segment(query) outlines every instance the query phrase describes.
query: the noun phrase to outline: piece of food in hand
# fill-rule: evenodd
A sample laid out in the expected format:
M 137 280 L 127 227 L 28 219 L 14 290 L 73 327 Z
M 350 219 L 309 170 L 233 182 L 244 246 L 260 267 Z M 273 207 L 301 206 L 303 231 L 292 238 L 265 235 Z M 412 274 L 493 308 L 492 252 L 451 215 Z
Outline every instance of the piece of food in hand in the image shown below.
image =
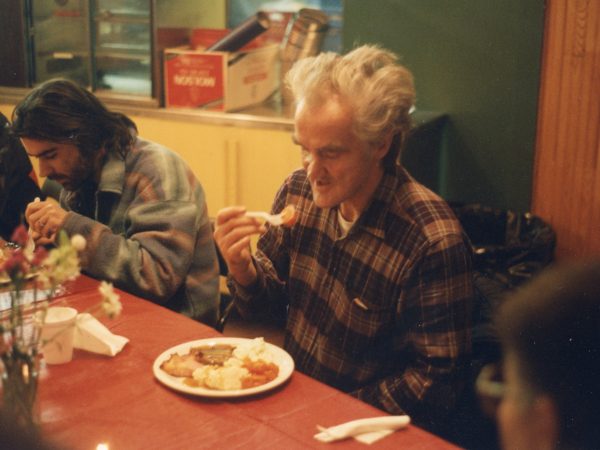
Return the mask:
M 248 217 L 256 218 L 264 220 L 270 224 L 274 226 L 284 226 L 291 227 L 296 222 L 297 216 L 296 210 L 294 205 L 287 205 L 281 212 L 277 214 L 270 214 L 266 212 L 262 211 L 250 211 L 245 214 Z
M 286 206 L 280 213 L 282 221 L 282 226 L 290 227 L 294 225 L 296 223 L 297 219 L 297 215 L 295 207 L 293 204 Z

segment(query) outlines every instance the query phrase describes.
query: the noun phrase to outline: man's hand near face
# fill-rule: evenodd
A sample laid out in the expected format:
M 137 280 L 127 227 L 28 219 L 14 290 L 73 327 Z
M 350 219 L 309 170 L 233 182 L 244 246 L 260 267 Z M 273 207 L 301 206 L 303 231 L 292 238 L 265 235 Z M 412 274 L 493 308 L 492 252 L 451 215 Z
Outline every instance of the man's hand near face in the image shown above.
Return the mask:
M 244 207 L 229 207 L 221 210 L 217 213 L 214 236 L 216 242 L 223 257 L 227 264 L 229 272 L 236 281 L 241 285 L 247 287 L 255 283 L 257 278 L 257 273 L 252 259 L 250 245 L 250 237 L 253 235 L 263 233 L 266 228 L 256 219 L 245 216 L 246 211 Z
M 52 200 L 41 201 L 37 200 L 29 203 L 25 212 L 25 217 L 32 231 L 32 237 L 37 245 L 46 245 L 54 242 L 57 232 L 62 226 L 68 213 Z

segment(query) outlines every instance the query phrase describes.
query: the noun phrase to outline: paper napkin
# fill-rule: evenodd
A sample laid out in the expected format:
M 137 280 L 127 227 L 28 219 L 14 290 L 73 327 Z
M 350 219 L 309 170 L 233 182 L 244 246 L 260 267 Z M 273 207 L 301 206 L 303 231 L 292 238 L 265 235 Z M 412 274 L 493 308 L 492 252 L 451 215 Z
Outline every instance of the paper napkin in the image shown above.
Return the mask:
M 120 352 L 129 339 L 121 336 L 115 335 L 108 330 L 104 325 L 89 313 L 80 313 L 77 318 L 74 341 L 74 347 L 80 349 L 96 353 L 113 356 Z
M 399 429 L 406 427 L 410 422 L 410 417 L 406 415 L 401 415 L 397 416 L 386 416 L 361 419 L 355 420 L 328 428 L 317 427 L 321 431 L 313 436 L 314 438 L 322 442 L 331 442 L 352 437 L 362 443 L 370 444 L 390 434 Z

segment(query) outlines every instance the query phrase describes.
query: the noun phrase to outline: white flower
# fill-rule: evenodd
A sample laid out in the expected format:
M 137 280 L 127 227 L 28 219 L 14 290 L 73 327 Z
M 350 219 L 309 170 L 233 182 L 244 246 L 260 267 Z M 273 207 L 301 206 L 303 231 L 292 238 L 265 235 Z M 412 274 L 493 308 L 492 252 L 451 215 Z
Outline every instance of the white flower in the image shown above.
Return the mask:
M 80 272 L 78 253 L 65 233 L 60 233 L 58 240 L 58 246 L 49 251 L 48 255 L 43 262 L 40 272 L 38 276 L 38 281 L 45 287 L 55 287 L 60 285 L 66 281 L 75 279 L 79 276 Z
M 102 281 L 99 287 L 99 291 L 102 296 L 102 308 L 104 312 L 108 317 L 112 318 L 121 314 L 122 308 L 121 302 L 119 300 L 119 295 L 114 292 L 112 284 L 105 281 Z
M 64 247 L 63 246 L 52 249 L 43 264 L 45 274 L 53 285 L 58 285 L 63 283 L 68 280 L 72 280 L 78 277 L 80 272 L 79 260 L 77 256 L 77 252 L 71 247 Z
M 48 308 L 49 301 L 61 291 L 63 282 L 75 279 L 80 273 L 78 252 L 85 248 L 86 242 L 84 236 L 76 235 L 70 239 L 63 230 L 59 234 L 56 243 L 56 247 L 49 251 L 40 246 L 32 250 L 29 235 L 24 225 L 20 225 L 11 238 L 17 246 L 6 246 L 0 249 L 0 273 L 9 278 L 8 296 L 10 300 L 9 309 L 4 309 L 0 315 L 0 373 L 9 375 L 10 379 L 20 379 L 26 376 L 22 368 L 32 368 L 37 360 L 39 344 L 46 344 L 54 338 L 42 340 L 41 335 L 32 325 L 44 317 Z M 120 314 L 122 309 L 120 301 L 111 284 L 102 281 L 100 288 L 101 301 L 88 309 L 89 313 L 100 310 L 111 318 Z M 45 301 L 38 301 L 38 293 L 44 292 Z M 37 386 L 26 379 L 27 386 Z M 16 386 L 22 392 L 24 388 Z
M 74 249 L 79 252 L 83 251 L 85 249 L 86 245 L 86 240 L 82 235 L 76 234 L 71 237 L 71 244 Z

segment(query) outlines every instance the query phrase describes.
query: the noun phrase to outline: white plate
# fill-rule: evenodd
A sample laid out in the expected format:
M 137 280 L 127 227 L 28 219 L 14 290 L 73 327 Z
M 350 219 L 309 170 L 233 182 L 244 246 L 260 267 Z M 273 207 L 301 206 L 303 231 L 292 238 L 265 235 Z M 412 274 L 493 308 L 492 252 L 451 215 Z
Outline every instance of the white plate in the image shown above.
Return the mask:
M 265 384 L 246 389 L 230 390 L 217 390 L 200 387 L 194 387 L 186 385 L 183 377 L 175 377 L 163 371 L 160 367 L 163 362 L 169 359 L 173 352 L 182 355 L 187 354 L 191 347 L 216 345 L 217 344 L 228 344 L 234 346 L 251 341 L 251 339 L 239 338 L 220 337 L 218 338 L 202 339 L 177 345 L 165 351 L 155 359 L 153 366 L 153 373 L 158 380 L 165 385 L 173 389 L 183 393 L 201 396 L 222 398 L 239 397 L 251 395 L 268 391 L 282 384 L 292 375 L 294 368 L 294 362 L 290 355 L 284 350 L 270 343 L 266 342 L 267 349 L 273 356 L 273 363 L 279 367 L 278 376 L 273 380 Z

